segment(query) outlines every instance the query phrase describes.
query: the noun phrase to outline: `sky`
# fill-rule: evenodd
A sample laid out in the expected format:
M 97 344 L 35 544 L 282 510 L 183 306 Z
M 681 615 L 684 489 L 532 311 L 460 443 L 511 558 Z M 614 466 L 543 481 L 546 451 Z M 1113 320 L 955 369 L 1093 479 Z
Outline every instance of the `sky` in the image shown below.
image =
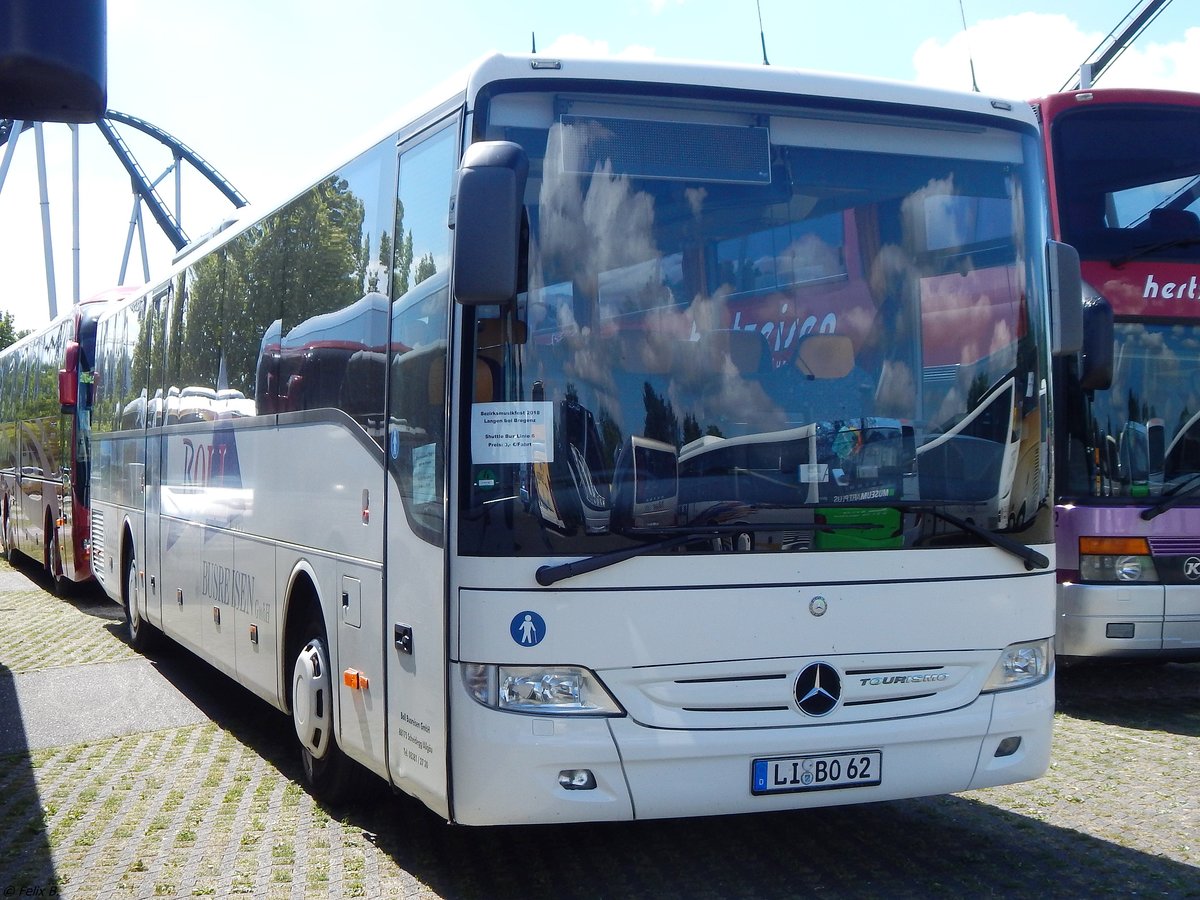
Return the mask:
M 295 194 L 367 145 L 355 137 L 373 133 L 401 107 L 490 51 L 528 53 L 535 40 L 538 54 L 672 58 L 763 64 L 759 9 L 769 65 L 852 74 L 966 90 L 972 89 L 971 62 L 980 92 L 1013 99 L 1028 99 L 1058 90 L 1135 5 L 1135 0 L 960 0 L 825 0 L 448 0 L 203 0 L 108 0 L 107 92 L 109 108 L 150 122 L 197 152 L 256 206 Z M 73 274 L 70 133 L 66 125 L 46 124 L 44 130 L 55 295 L 60 314 L 71 307 L 76 289 L 83 299 L 117 284 L 134 205 L 129 179 L 94 125 L 80 126 L 80 221 L 78 289 Z M 48 282 L 33 130 L 20 135 L 0 197 L 0 312 L 12 312 L 18 328 L 39 328 L 49 320 Z M 1194 0 L 1175 0 L 1104 75 L 1098 86 L 1151 86 L 1200 91 L 1200 9 Z M 181 223 L 191 239 L 205 233 L 233 208 L 185 167 Z M 147 175 L 156 179 L 171 162 L 163 147 L 127 130 L 122 132 Z M 169 266 L 174 251 L 144 211 L 151 281 Z M 124 283 L 145 281 L 136 237 Z M 168 205 L 174 207 L 173 181 L 159 187 Z

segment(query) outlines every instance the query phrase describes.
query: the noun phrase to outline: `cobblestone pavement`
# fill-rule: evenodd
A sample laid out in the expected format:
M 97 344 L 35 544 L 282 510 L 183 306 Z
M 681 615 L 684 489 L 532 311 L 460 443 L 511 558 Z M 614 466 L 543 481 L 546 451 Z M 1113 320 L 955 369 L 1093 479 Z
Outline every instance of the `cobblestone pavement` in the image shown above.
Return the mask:
M 1037 782 L 939 798 L 783 814 L 611 825 L 477 829 L 449 827 L 415 803 L 382 795 L 334 810 L 317 803 L 300 788 L 286 719 L 182 651 L 167 650 L 145 662 L 172 692 L 182 693 L 200 711 L 195 723 L 0 754 L 0 897 L 133 898 L 163 896 L 490 898 L 698 898 L 1043 896 L 1200 897 L 1200 665 L 1081 668 L 1060 673 L 1054 757 L 1049 775 Z M 0 563 L 0 722 L 16 722 L 17 679 L 28 689 L 60 667 L 88 668 L 101 680 L 137 658 L 120 639 L 119 609 L 92 593 L 61 600 L 44 591 L 31 574 Z M 148 680 L 147 713 L 162 699 Z

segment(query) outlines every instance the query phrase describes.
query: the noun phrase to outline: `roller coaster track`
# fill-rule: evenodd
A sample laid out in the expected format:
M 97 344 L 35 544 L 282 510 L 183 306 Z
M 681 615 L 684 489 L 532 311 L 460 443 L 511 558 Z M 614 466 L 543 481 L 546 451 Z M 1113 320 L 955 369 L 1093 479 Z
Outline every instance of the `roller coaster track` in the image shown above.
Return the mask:
M 135 231 L 141 227 L 141 205 L 145 206 L 163 234 L 178 252 L 187 246 L 190 240 L 180 221 L 182 174 L 185 164 L 201 176 L 236 209 L 246 206 L 248 201 L 221 173 L 189 146 L 158 127 L 142 119 L 114 110 L 109 110 L 95 124 L 115 156 L 130 177 L 135 204 L 121 270 L 120 282 L 124 280 Z M 41 188 L 45 196 L 45 163 L 41 146 L 40 123 L 0 118 L 0 191 L 2 191 L 16 143 L 23 132 L 32 129 L 38 131 L 38 171 Z M 152 179 L 131 149 L 120 129 L 132 129 L 152 140 L 170 153 L 171 162 L 157 179 Z M 171 173 L 175 176 L 175 202 L 173 208 L 164 201 L 158 190 L 159 184 Z M 49 271 L 53 253 L 49 243 L 48 220 L 44 220 L 43 227 Z M 48 289 L 52 316 L 57 307 L 51 282 Z M 76 163 L 73 189 L 77 198 L 79 189 Z M 145 247 L 143 234 L 142 254 L 145 266 Z

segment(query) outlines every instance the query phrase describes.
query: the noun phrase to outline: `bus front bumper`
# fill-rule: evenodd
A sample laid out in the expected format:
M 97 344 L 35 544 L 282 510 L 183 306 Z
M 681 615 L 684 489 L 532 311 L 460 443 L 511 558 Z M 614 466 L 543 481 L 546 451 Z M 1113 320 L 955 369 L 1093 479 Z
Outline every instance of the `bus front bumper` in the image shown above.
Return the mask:
M 1126 584 L 1059 584 L 1056 651 L 1062 658 L 1200 658 L 1200 585 Z
M 453 820 L 463 824 L 516 824 L 623 820 L 749 813 L 890 800 L 949 793 L 1033 779 L 1044 773 L 1049 765 L 1055 686 L 1052 679 L 1031 687 L 985 695 L 959 709 L 931 715 L 832 726 L 810 725 L 795 728 L 680 730 L 645 727 L 629 718 L 556 718 L 508 714 L 489 709 L 458 695 L 452 703 L 454 762 L 452 773 Z M 807 757 L 828 759 L 858 752 L 878 754 L 880 783 L 813 790 L 798 784 L 755 794 L 753 790 L 754 761 Z

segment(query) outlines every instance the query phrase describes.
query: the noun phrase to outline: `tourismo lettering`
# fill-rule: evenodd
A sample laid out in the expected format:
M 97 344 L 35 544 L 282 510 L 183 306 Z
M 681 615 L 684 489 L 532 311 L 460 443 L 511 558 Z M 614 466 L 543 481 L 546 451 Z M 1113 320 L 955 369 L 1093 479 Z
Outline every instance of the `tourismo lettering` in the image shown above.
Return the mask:
M 1189 280 L 1178 282 L 1156 282 L 1153 274 L 1149 274 L 1146 280 L 1143 297 L 1145 299 L 1156 299 L 1160 298 L 1166 300 L 1179 299 L 1195 300 L 1200 299 L 1197 292 L 1200 285 L 1197 276 L 1193 275 Z

